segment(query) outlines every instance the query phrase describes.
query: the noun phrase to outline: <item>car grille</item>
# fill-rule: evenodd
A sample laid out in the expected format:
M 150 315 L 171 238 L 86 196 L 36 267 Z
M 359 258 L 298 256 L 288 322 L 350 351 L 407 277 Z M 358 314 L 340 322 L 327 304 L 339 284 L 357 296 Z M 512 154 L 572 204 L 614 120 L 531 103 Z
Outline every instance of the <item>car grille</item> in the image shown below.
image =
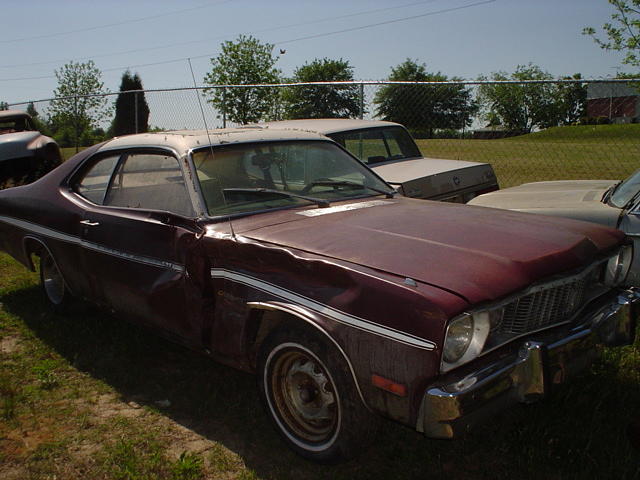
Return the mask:
M 534 331 L 567 321 L 579 310 L 584 303 L 589 289 L 592 285 L 594 277 L 593 272 L 559 284 L 544 286 L 536 291 L 522 296 L 504 306 L 503 315 L 499 324 L 494 327 L 493 331 L 500 334 L 514 334 L 519 335 Z

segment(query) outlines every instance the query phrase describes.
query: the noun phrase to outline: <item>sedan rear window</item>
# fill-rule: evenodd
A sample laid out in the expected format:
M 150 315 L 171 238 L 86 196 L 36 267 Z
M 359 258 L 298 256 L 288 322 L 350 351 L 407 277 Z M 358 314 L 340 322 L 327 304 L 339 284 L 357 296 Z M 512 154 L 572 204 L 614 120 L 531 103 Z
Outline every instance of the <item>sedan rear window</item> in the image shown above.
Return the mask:
M 421 154 L 417 146 L 407 131 L 401 127 L 378 127 L 330 134 L 328 136 L 348 150 L 352 154 L 365 163 L 372 164 L 388 161 L 395 160 L 420 157 Z

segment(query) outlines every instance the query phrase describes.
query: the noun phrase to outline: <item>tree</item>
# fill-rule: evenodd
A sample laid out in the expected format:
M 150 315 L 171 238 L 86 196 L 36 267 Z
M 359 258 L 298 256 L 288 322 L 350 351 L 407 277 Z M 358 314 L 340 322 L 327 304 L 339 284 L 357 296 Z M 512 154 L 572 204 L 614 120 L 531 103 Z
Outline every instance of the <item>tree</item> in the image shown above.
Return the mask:
M 557 125 L 570 125 L 575 123 L 585 116 L 587 99 L 587 87 L 582 81 L 582 75 L 578 73 L 570 77 L 566 76 L 561 79 L 571 81 L 570 83 L 559 83 L 556 87 L 555 97 L 556 99 Z
M 454 77 L 450 79 L 439 72 L 435 73 L 427 72 L 425 64 L 419 64 L 409 58 L 405 62 L 393 68 L 388 80 L 395 81 L 436 82 L 432 84 L 422 85 L 384 85 L 375 95 L 374 102 L 377 106 L 376 115 L 385 120 L 401 123 L 414 132 L 432 137 L 435 129 L 458 129 L 470 125 L 478 107 L 473 100 L 470 91 Z
M 133 75 L 128 69 L 123 74 L 119 91 L 120 92 L 115 103 L 115 116 L 112 125 L 112 132 L 114 136 L 118 136 L 135 133 L 143 133 L 148 131 L 148 120 L 150 111 L 144 94 L 143 87 L 140 77 L 137 73 Z M 130 93 L 125 92 L 137 91 Z
M 27 106 L 26 113 L 31 117 L 35 127 L 40 132 L 46 135 L 49 135 L 49 130 L 48 125 L 46 121 L 42 119 L 39 113 L 36 109 L 33 102 L 30 102 Z
M 4 110 L 8 110 L 8 106 L 7 102 L 1 101 L 0 102 L 0 111 Z
M 592 27 L 588 27 L 584 28 L 582 33 L 592 37 L 595 42 L 603 49 L 624 52 L 625 56 L 622 62 L 632 66 L 640 66 L 640 0 L 608 0 L 610 4 L 614 7 L 615 11 L 611 16 L 611 23 L 605 23 L 602 27 L 608 40 L 603 40 L 596 36 L 596 30 Z
M 561 115 L 558 99 L 557 85 L 546 81 L 553 80 L 553 76 L 536 65 L 518 65 L 513 75 L 505 72 L 493 72 L 490 79 L 481 76 L 480 81 L 508 82 L 506 83 L 489 83 L 480 85 L 478 94 L 478 98 L 485 111 L 484 118 L 492 124 L 500 124 L 511 130 L 528 134 L 535 127 L 545 128 L 559 124 Z M 515 81 L 523 83 L 508 83 Z
M 92 131 L 100 126 L 100 122 L 106 119 L 111 113 L 107 98 L 101 95 L 107 92 L 101 79 L 101 72 L 92 61 L 81 63 L 71 61 L 59 70 L 54 70 L 59 85 L 54 91 L 55 98 L 50 103 L 51 124 L 57 141 L 59 137 L 67 142 L 72 138 L 72 144 L 77 148 L 82 143 L 92 142 Z
M 212 69 L 204 78 L 205 83 L 212 85 L 249 85 L 278 83 L 280 78 L 280 72 L 275 66 L 277 59 L 272 55 L 273 45 L 268 43 L 264 44 L 257 39 L 251 36 L 240 35 L 235 42 L 227 41 L 221 44 L 221 53 L 215 58 L 211 58 Z M 256 122 L 264 118 L 272 109 L 277 93 L 274 89 L 261 87 L 257 88 L 246 87 L 242 88 L 224 87 L 226 88 L 209 88 L 204 91 L 211 96 L 209 101 L 227 118 L 233 122 L 243 124 Z
M 311 86 L 289 87 L 283 90 L 282 96 L 285 106 L 284 116 L 291 119 L 304 118 L 347 118 L 359 116 L 360 112 L 359 86 L 351 85 L 340 86 L 330 85 L 325 86 L 315 85 Z M 353 68 L 344 59 L 334 60 L 324 58 L 314 60 L 310 63 L 297 68 L 291 81 L 297 83 L 343 81 L 353 81 Z

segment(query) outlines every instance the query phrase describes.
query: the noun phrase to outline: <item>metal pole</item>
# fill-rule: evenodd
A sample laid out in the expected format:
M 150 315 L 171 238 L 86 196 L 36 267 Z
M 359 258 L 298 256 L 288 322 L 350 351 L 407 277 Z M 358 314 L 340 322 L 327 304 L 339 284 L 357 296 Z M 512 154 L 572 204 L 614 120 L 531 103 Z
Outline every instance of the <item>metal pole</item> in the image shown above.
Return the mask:
M 223 99 L 222 104 L 223 122 L 223 128 L 226 128 L 226 87 L 223 87 Z
M 359 107 L 359 118 L 363 120 L 364 112 L 364 84 L 360 82 L 359 95 L 360 104 Z
M 134 92 L 134 105 L 135 125 L 135 134 L 139 133 L 139 129 L 138 110 L 138 91 Z

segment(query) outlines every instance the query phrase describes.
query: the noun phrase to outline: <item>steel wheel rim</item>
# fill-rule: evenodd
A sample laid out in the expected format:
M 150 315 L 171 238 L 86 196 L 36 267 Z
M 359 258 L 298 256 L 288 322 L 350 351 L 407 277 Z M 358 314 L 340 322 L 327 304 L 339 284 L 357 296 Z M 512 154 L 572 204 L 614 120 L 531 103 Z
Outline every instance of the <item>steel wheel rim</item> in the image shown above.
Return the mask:
M 44 288 L 48 299 L 54 304 L 58 305 L 62 303 L 64 297 L 65 289 L 64 281 L 57 267 L 50 256 L 46 256 L 42 263 L 42 276 Z
M 270 383 L 272 399 L 279 416 L 279 423 L 289 432 L 306 445 L 311 444 L 326 444 L 334 439 L 340 422 L 340 414 L 338 396 L 332 378 L 322 363 L 315 357 L 303 351 L 290 349 L 278 356 L 274 361 L 271 367 Z

